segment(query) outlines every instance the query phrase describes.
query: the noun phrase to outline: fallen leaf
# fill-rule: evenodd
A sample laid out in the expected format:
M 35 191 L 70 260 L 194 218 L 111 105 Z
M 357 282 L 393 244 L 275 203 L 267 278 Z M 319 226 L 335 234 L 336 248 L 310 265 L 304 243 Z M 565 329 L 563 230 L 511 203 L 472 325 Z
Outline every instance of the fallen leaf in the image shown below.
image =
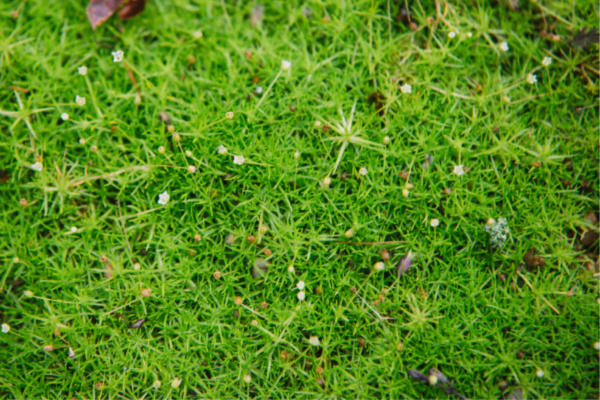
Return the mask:
M 414 258 L 414 253 L 411 252 L 413 251 L 409 251 L 409 253 L 398 262 L 397 267 L 397 273 L 400 277 L 401 276 L 408 271 L 412 264 L 412 262 Z
M 146 0 L 129 0 L 129 2 L 119 11 L 118 15 L 121 20 L 126 20 L 134 17 L 144 11 L 145 7 Z
M 127 326 L 127 328 L 131 329 L 135 329 L 140 327 L 145 323 L 146 319 L 144 318 L 141 319 Z
M 86 9 L 88 19 L 94 30 L 108 19 L 119 7 L 125 0 L 91 0 Z

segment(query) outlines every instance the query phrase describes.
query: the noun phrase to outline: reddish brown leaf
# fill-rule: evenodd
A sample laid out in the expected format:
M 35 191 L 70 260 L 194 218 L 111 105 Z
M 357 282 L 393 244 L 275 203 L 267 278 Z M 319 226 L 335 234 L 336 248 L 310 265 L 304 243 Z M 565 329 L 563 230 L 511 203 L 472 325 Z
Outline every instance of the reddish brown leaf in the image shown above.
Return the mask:
M 100 25 L 108 19 L 119 7 L 125 0 L 91 0 L 86 9 L 88 19 L 94 30 Z
M 121 20 L 126 20 L 134 17 L 141 13 L 145 8 L 146 0 L 129 0 L 129 2 L 119 11 L 118 15 Z

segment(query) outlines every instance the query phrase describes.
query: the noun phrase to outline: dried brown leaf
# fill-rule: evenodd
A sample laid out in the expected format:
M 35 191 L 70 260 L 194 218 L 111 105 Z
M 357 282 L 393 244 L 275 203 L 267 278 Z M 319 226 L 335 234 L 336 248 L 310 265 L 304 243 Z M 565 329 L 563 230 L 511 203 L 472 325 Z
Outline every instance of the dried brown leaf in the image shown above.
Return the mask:
M 91 0 L 86 9 L 88 17 L 89 22 L 94 30 L 108 19 L 121 5 L 125 0 Z
M 118 15 L 121 20 L 126 20 L 134 17 L 144 11 L 145 7 L 146 0 L 129 0 L 129 2 L 119 11 Z

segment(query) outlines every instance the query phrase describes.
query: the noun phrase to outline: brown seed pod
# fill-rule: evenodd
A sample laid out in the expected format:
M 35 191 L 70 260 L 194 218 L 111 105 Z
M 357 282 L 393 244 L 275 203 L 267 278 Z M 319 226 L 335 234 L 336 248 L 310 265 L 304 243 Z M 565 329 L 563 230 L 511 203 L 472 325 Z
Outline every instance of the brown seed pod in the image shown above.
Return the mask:
M 398 351 L 402 351 L 404 348 L 404 344 L 402 341 L 397 344 L 396 349 Z
M 151 296 L 151 289 L 147 288 L 145 288 L 141 290 L 141 294 L 143 297 L 147 297 L 147 298 Z
M 253 235 L 248 235 L 247 238 L 246 238 L 249 243 L 254 243 L 256 241 L 256 237 Z
M 350 290 L 351 293 L 355 294 L 357 291 L 358 290 L 354 287 L 351 287 Z
M 28 204 L 28 203 L 27 199 L 23 198 L 19 201 L 21 202 L 19 202 L 22 207 L 26 207 Z
M 215 271 L 213 275 L 216 280 L 221 279 L 222 275 L 222 274 L 219 270 Z
M 409 176 L 408 172 L 405 171 L 401 171 L 400 173 L 400 177 L 405 180 L 406 180 L 410 177 Z
M 540 161 L 537 161 L 533 163 L 533 167 L 536 168 L 542 167 L 540 166 L 542 165 Z
M 358 340 L 358 344 L 360 348 L 365 347 L 366 343 L 365 339 L 363 338 L 359 338 Z
M 290 356 L 289 352 L 285 350 L 282 350 L 280 353 L 280 357 L 285 360 L 289 360 L 288 359 Z
M 386 262 L 390 260 L 390 254 L 388 250 L 387 249 L 383 249 L 381 252 L 381 256 L 384 262 Z
M 261 304 L 261 308 L 265 309 L 268 308 L 268 303 L 266 301 L 262 301 Z
M 450 188 L 445 188 L 443 192 L 444 192 L 444 194 L 448 195 L 452 193 L 452 189 Z
M 196 234 L 194 237 L 195 241 L 199 242 L 203 239 L 202 238 L 200 234 Z
M 234 310 L 233 314 L 234 318 L 239 318 L 240 314 L 238 310 Z
M 272 251 L 268 248 L 267 248 L 263 250 L 263 252 L 267 257 L 272 255 Z
M 324 370 L 321 366 L 317 366 L 315 370 L 318 375 L 322 375 L 322 374 Z
M 322 131 L 327 134 L 329 132 L 330 128 L 328 124 L 323 124 Z
M 250 50 L 246 50 L 245 53 L 245 57 L 250 60 L 251 58 L 252 60 L 253 55 L 251 51 Z
M 321 286 L 320 285 L 316 287 L 315 292 L 317 295 L 321 295 L 323 294 L 323 290 Z
M 240 298 L 239 296 L 234 299 L 234 303 L 239 306 L 240 305 L 242 305 L 243 301 L 241 297 Z

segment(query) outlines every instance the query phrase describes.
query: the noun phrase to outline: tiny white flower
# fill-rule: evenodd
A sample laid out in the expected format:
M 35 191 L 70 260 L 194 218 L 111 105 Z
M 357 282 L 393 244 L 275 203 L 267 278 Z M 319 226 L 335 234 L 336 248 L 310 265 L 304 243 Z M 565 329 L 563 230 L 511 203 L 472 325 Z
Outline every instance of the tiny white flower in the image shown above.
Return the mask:
M 197 169 L 194 165 L 189 165 L 188 168 L 187 168 L 190 173 L 195 173 Z
M 250 383 L 252 379 L 250 375 L 248 374 L 247 374 L 243 377 L 243 381 L 247 384 L 249 384 Z
M 203 35 L 203 34 L 201 30 L 198 30 L 193 33 L 193 37 L 196 39 L 198 39 L 204 36 Z
M 86 104 L 86 100 L 85 97 L 81 97 L 77 95 L 75 100 L 76 104 L 80 106 L 84 106 Z
M 318 337 L 316 336 L 311 336 L 309 339 L 309 343 L 314 346 L 318 346 L 320 345 L 320 341 Z
M 162 205 L 166 205 L 170 198 L 169 192 L 165 191 L 163 193 L 159 194 L 159 196 L 158 203 Z
M 298 300 L 303 301 L 305 300 L 305 292 L 303 291 L 299 291 L 297 295 Z
M 448 37 L 451 39 L 455 38 L 456 37 L 456 33 L 455 31 L 451 31 L 448 33 Z
M 385 136 L 383 139 L 383 143 L 386 145 L 390 143 L 390 138 L 389 136 Z
M 73 347 L 69 347 L 69 358 L 73 358 L 75 357 L 75 353 L 73 349 L 71 348 Z
M 157 380 L 155 380 L 153 384 L 153 388 L 157 390 L 161 387 L 161 381 Z
M 158 151 L 160 154 L 164 154 L 165 152 L 165 147 L 163 146 L 159 146 Z
M 467 35 L 470 39 L 472 37 L 472 33 L 470 32 L 468 32 Z
M 69 115 L 67 113 L 63 113 L 61 114 L 61 118 L 63 121 L 67 121 L 69 119 Z
M 499 46 L 501 50 L 505 52 L 509 50 L 509 47 L 507 42 L 503 42 L 499 44 L 501 45 Z
M 331 179 L 328 175 L 326 178 L 325 176 L 321 182 L 321 186 L 326 189 L 329 188 L 331 181 Z
M 411 93 L 412 91 L 412 86 L 409 84 L 407 83 L 400 87 L 402 93 Z
M 34 293 L 32 291 L 28 290 L 27 290 L 23 292 L 24 296 L 30 298 L 34 296 Z
M 234 113 L 232 112 L 227 112 L 226 114 L 226 118 L 231 119 L 234 117 Z
M 222 155 L 227 153 L 228 152 L 227 148 L 223 145 L 219 145 L 218 148 L 218 154 L 221 154 Z
M 180 385 L 182 381 L 181 379 L 175 378 L 171 383 L 171 387 L 175 389 L 177 389 Z
M 453 167 L 453 173 L 457 175 L 458 176 L 460 176 L 464 174 L 464 169 L 463 165 L 457 165 Z
M 288 268 L 288 272 L 290 273 L 294 273 L 295 271 L 295 269 L 293 265 L 290 265 Z
M 439 379 L 438 378 L 435 374 L 433 374 L 428 377 L 429 384 L 433 386 L 437 384 Z
M 294 158 L 297 159 L 300 157 L 300 153 L 297 149 L 294 154 Z
M 595 350 L 599 350 L 600 352 L 600 341 L 599 343 L 598 341 L 594 343 L 594 348 Z
M 303 281 L 299 281 L 296 286 L 299 290 L 303 290 L 305 287 L 305 282 Z
M 263 90 L 264 89 L 260 86 L 258 86 L 257 88 L 256 86 L 255 92 L 258 94 L 262 94 Z
M 31 165 L 31 169 L 35 170 L 33 171 L 41 172 L 43 168 L 43 167 L 42 163 L 38 161 Z
M 245 161 L 245 160 L 244 156 L 240 156 L 242 155 L 238 156 L 234 156 L 234 158 L 233 163 L 238 165 L 242 165 Z
M 124 52 L 120 50 L 118 50 L 111 53 L 113 57 L 113 62 L 117 63 L 122 61 L 124 56 Z
M 543 370 L 539 369 L 536 371 L 536 375 L 540 378 L 543 378 L 545 376 L 545 372 Z
M 190 157 L 194 156 L 193 155 L 192 151 L 188 150 L 185 151 L 186 156 Z
M 314 123 L 314 127 L 317 128 L 321 127 L 321 121 L 317 120 Z
M 490 217 L 487 221 L 487 224 L 491 226 L 495 224 L 496 223 L 495 219 L 491 218 Z
M 136 93 L 134 99 L 134 105 L 140 105 L 142 103 L 142 99 L 140 95 Z
M 537 82 L 537 78 L 536 75 L 529 73 L 526 79 L 526 81 L 530 84 L 535 84 Z
M 77 231 L 77 227 L 74 226 L 70 228 L 70 230 L 72 233 L 76 233 Z
M 542 62 L 543 66 L 548 67 L 552 62 L 552 58 L 548 57 L 545 57 Z
M 281 69 L 285 71 L 290 69 L 291 67 L 291 62 L 286 60 L 283 60 L 281 64 Z
M 86 66 L 82 66 L 78 68 L 78 73 L 81 75 L 86 75 L 87 73 L 87 68 Z
M 374 266 L 375 271 L 383 271 L 385 268 L 385 264 L 382 262 L 376 262 Z
M 363 176 L 365 176 L 369 173 L 368 172 L 367 168 L 363 167 L 362 166 L 359 170 L 359 174 Z
M 438 219 L 432 219 L 430 222 L 431 227 L 435 227 L 434 228 L 439 226 L 440 222 Z
M 14 257 L 13 260 L 14 263 L 18 263 L 19 262 L 19 258 L 18 257 Z
M 80 138 L 79 141 L 80 144 L 83 145 L 84 145 L 86 141 L 84 140 L 86 139 Z
M 140 270 L 141 266 L 139 263 L 134 263 L 133 268 L 135 270 Z
M 2 333 L 8 333 L 10 330 L 11 329 L 9 325 L 5 323 L 4 322 L 1 326 Z

